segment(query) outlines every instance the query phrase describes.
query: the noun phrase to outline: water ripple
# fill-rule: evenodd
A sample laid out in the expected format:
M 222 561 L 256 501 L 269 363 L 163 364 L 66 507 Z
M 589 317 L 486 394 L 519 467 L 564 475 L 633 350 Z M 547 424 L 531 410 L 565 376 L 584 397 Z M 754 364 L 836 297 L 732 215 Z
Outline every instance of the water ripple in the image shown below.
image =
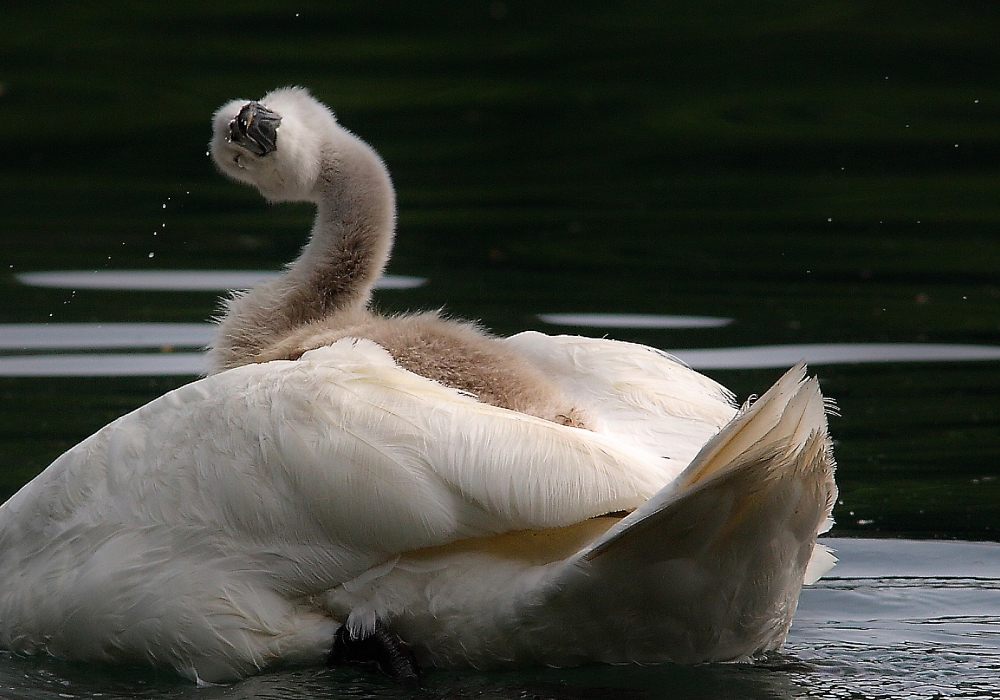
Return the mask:
M 23 284 L 40 287 L 76 289 L 147 291 L 221 291 L 249 289 L 258 283 L 274 279 L 282 275 L 282 271 L 249 270 L 65 270 L 21 273 L 14 276 Z M 376 282 L 376 289 L 409 289 L 419 287 L 426 283 L 426 278 L 395 275 L 385 275 Z

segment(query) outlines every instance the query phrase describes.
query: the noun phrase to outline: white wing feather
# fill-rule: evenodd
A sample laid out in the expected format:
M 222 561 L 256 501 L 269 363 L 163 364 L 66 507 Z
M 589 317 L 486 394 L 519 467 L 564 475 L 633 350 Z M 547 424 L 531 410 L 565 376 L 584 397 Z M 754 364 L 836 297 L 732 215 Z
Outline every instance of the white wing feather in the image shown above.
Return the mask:
M 346 339 L 292 361 L 245 366 L 191 383 L 117 420 L 69 451 L 0 508 L 0 645 L 9 649 L 91 659 L 142 659 L 172 666 L 193 679 L 222 680 L 241 676 L 277 661 L 322 659 L 338 622 L 328 616 L 338 596 L 369 595 L 404 576 L 424 576 L 399 558 L 470 538 L 569 526 L 609 512 L 639 509 L 591 549 L 627 552 L 642 543 L 646 517 L 684 529 L 692 508 L 665 508 L 670 483 L 706 441 L 710 443 L 678 482 L 729 481 L 726 452 L 742 452 L 771 433 L 798 442 L 816 426 L 818 391 L 807 381 L 800 408 L 793 408 L 802 371 L 777 386 L 725 431 L 725 439 L 708 440 L 735 412 L 724 389 L 659 353 L 631 344 L 526 334 L 507 340 L 538 366 L 598 423 L 598 432 L 571 428 L 491 406 L 399 368 L 382 348 L 369 341 Z M 346 611 L 359 619 L 385 607 L 374 598 Z M 532 586 L 521 583 L 504 594 L 516 608 Z M 481 591 L 447 598 L 450 606 L 483 595 Z M 465 566 L 441 577 L 461 583 Z M 540 584 L 545 566 L 523 574 Z M 467 571 L 471 579 L 491 578 L 496 573 Z M 424 611 L 435 620 L 440 604 L 436 602 Z M 753 430 L 740 431 L 752 417 Z
M 470 536 L 567 525 L 607 512 L 636 508 L 673 476 L 668 461 L 623 445 L 614 439 L 489 406 L 396 367 L 386 352 L 371 342 L 346 340 L 304 355 L 301 360 L 245 366 L 189 384 L 119 419 L 69 451 L 0 508 L 0 568 L 7 582 L 0 592 L 1 643 L 10 648 L 103 658 L 119 656 L 133 634 L 146 654 L 168 657 L 178 651 L 157 650 L 156 639 L 212 658 L 222 644 L 251 650 L 229 655 L 245 659 L 262 654 L 244 636 L 280 637 L 277 620 L 289 617 L 287 596 L 304 596 L 334 588 L 405 551 L 444 544 Z M 226 675 L 247 670 L 207 670 L 204 662 L 197 673 Z M 221 640 L 214 645 L 194 633 L 208 629 Z
M 452 546 L 404 554 L 397 565 L 365 580 L 363 589 L 331 591 L 325 600 L 330 609 L 363 627 L 377 618 L 391 620 L 420 656 L 443 666 L 472 664 L 486 667 L 524 662 L 563 665 L 587 662 L 699 662 L 743 659 L 781 645 L 802 586 L 834 562 L 824 547 L 814 547 L 817 532 L 824 528 L 836 495 L 823 400 L 815 380 L 804 379 L 804 368 L 797 365 L 756 403 L 713 437 L 684 473 L 623 519 L 599 518 L 556 530 L 524 532 L 465 541 Z
M 736 412 L 731 393 L 716 382 L 690 369 L 671 356 L 650 347 L 618 341 L 571 336 L 550 336 L 530 331 L 507 338 L 504 342 L 532 361 L 571 399 L 586 408 L 597 432 L 617 438 L 628 444 L 671 460 L 675 475 L 685 468 L 709 438 L 732 419 Z

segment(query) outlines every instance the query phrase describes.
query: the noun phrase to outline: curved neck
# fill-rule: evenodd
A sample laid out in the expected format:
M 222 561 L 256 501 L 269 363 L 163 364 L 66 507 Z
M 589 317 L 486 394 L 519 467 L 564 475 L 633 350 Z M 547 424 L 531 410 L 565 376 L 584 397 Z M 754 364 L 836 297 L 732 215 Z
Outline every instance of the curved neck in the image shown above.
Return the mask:
M 392 245 L 395 225 L 395 195 L 387 170 L 378 155 L 363 142 L 347 134 L 345 139 L 329 146 L 322 155 L 321 173 L 310 198 L 317 204 L 317 213 L 309 241 L 298 258 L 289 265 L 287 273 L 277 280 L 256 286 L 247 293 L 230 300 L 216 336 L 210 357 L 211 371 L 218 371 L 251 362 L 260 351 L 285 337 L 300 326 L 325 319 L 332 327 L 353 323 L 357 313 L 366 310 L 374 286 L 387 262 Z
M 344 310 L 365 308 L 369 303 L 372 290 L 388 260 L 392 245 L 395 225 L 395 196 L 388 173 L 380 158 L 365 143 L 352 139 L 348 144 L 339 144 L 335 152 L 324 154 L 320 177 L 314 190 L 317 213 L 309 241 L 296 261 L 289 266 L 283 300 L 290 321 L 295 325 L 326 317 Z

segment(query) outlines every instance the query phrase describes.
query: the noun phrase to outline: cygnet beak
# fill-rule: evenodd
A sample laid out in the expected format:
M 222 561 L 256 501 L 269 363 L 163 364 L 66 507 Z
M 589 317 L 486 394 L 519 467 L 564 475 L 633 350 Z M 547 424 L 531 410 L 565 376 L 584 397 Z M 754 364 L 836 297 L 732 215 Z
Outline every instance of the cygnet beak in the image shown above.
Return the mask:
M 257 102 L 249 102 L 242 108 L 237 116 L 229 125 L 230 129 L 229 140 L 253 153 L 258 156 L 264 156 L 276 150 L 277 127 L 281 124 L 281 117 Z

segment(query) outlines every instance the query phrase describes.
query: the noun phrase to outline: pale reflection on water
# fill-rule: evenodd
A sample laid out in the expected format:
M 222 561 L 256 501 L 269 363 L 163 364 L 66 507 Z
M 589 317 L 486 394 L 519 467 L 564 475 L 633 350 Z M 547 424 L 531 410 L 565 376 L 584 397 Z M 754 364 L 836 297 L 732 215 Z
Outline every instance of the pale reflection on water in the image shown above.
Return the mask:
M 730 369 L 775 368 L 790 366 L 803 358 L 810 365 L 910 362 L 973 361 L 1000 360 L 1000 347 L 975 345 L 891 343 L 853 343 L 849 344 L 801 344 L 758 346 L 730 348 L 690 349 L 668 351 L 692 367 L 698 369 Z
M 214 326 L 208 323 L 117 323 L 73 324 L 0 324 L 0 350 L 38 352 L 30 355 L 0 355 L 0 376 L 91 376 L 200 375 L 208 368 L 202 352 L 173 352 L 178 348 L 203 348 L 212 338 Z M 716 369 L 777 368 L 790 366 L 803 358 L 811 365 L 871 363 L 985 361 L 1000 359 L 1000 346 L 886 343 L 864 344 L 813 344 L 666 350 L 671 354 L 695 369 Z M 42 351 L 161 348 L 161 353 L 42 353 Z
M 208 368 L 201 352 L 173 352 L 177 349 L 202 349 L 210 342 L 215 328 L 209 323 L 71 323 L 63 324 L 0 324 L 0 350 L 42 352 L 46 354 L 0 355 L 0 377 L 53 377 L 173 375 L 201 375 Z M 666 350 L 694 369 L 785 368 L 804 358 L 810 365 L 902 362 L 1000 360 L 1000 346 L 888 343 L 859 343 L 851 344 L 813 344 Z M 246 289 L 281 275 L 280 271 L 242 270 L 64 270 L 16 274 L 21 283 L 36 286 L 81 289 L 164 291 L 213 291 Z M 546 324 L 599 329 L 719 328 L 728 325 L 733 319 L 717 317 L 614 313 L 540 314 L 538 318 Z M 426 278 L 386 275 L 376 285 L 382 289 L 410 289 L 424 285 Z M 60 354 L 61 350 L 157 349 L 162 353 Z
M 709 328 L 722 327 L 731 323 L 733 319 L 716 317 L 639 314 L 583 313 L 575 314 L 542 314 L 537 317 L 547 324 L 596 328 L 666 329 L 699 328 Z
M 154 291 L 219 291 L 248 289 L 256 284 L 274 279 L 282 275 L 282 271 L 240 270 L 79 270 L 75 271 L 52 271 L 21 273 L 14 276 L 23 284 L 40 287 L 74 289 Z M 394 275 L 385 275 L 376 282 L 376 289 L 410 289 L 419 287 L 426 283 L 426 278 Z
M 0 377 L 73 377 L 154 376 L 201 375 L 208 369 L 204 353 L 182 352 L 166 352 L 162 353 L 106 354 L 64 354 L 21 356 L 0 356 Z
M 48 324 L 0 324 L 0 349 L 9 350 L 109 349 L 114 348 L 161 348 L 165 346 L 199 348 L 206 346 L 214 334 L 214 325 L 206 323 L 52 323 Z

